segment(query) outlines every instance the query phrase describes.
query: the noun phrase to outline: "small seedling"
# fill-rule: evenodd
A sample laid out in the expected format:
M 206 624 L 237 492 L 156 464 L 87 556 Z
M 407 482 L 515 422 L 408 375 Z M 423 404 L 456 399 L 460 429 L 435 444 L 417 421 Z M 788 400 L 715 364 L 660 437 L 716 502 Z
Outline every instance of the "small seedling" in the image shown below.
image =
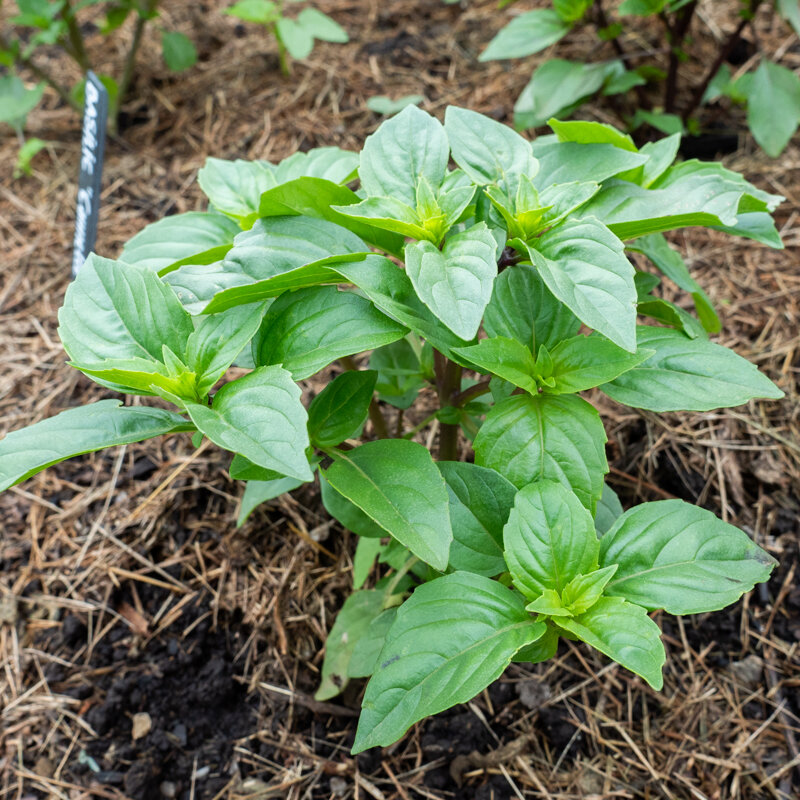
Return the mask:
M 312 7 L 306 7 L 294 18 L 284 14 L 286 4 L 300 2 L 300 0 L 241 0 L 224 12 L 245 21 L 263 25 L 276 40 L 281 71 L 287 77 L 290 73 L 290 64 L 287 55 L 296 60 L 303 60 L 311 54 L 316 40 L 338 43 L 345 43 L 349 41 L 348 33 L 337 23 L 327 15 Z

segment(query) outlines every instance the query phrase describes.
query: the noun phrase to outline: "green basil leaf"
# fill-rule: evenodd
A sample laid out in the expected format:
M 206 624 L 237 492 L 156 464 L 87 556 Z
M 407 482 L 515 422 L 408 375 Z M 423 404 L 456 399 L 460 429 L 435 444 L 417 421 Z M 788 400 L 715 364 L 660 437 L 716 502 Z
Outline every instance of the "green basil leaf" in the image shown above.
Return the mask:
M 631 137 L 608 124 L 590 121 L 561 121 L 555 118 L 548 120 L 547 124 L 553 131 L 560 142 L 576 142 L 582 144 L 611 144 L 621 149 L 632 152 L 638 151 Z
M 792 70 L 763 58 L 753 76 L 751 87 L 748 93 L 747 114 L 748 125 L 756 141 L 770 157 L 775 158 L 783 151 L 796 131 L 800 122 L 800 79 Z
M 638 342 L 640 348 L 654 350 L 654 354 L 641 364 L 601 387 L 602 391 L 615 400 L 626 405 L 660 412 L 681 410 L 704 411 L 740 405 L 754 398 L 781 399 L 784 393 L 752 364 L 731 350 L 701 338 L 690 339 L 673 329 L 638 326 Z
M 395 620 L 398 609 L 394 607 L 382 612 L 371 622 L 365 634 L 360 637 L 353 650 L 348 668 L 348 676 L 354 678 L 370 677 L 375 670 L 388 632 Z M 363 540 L 365 542 L 376 540 Z
M 163 283 L 152 270 L 107 259 L 91 254 L 73 283 L 68 287 L 63 307 L 59 310 L 59 335 L 70 358 L 78 366 L 93 366 L 108 360 L 142 359 L 161 362 L 165 345 L 175 354 L 183 354 L 187 341 L 193 330 L 192 320 L 171 288 Z
M 673 614 L 692 614 L 719 610 L 734 602 L 757 583 L 767 580 L 777 562 L 739 529 L 719 519 L 709 511 L 679 500 L 669 500 L 641 504 L 624 513 L 600 541 L 600 564 L 618 566 L 617 572 L 606 588 L 606 593 L 618 596 L 649 609 L 662 608 Z
M 792 0 L 775 0 L 779 14 L 792 26 L 796 33 L 800 36 L 800 7 Z
M 383 549 L 383 545 L 380 538 L 359 537 L 353 559 L 353 589 L 357 590 L 361 588 L 368 578 L 377 557 Z M 354 677 L 358 677 L 350 671 L 349 674 Z
M 121 253 L 120 260 L 156 271 L 173 268 L 189 259 L 194 263 L 209 263 L 221 259 L 230 248 L 236 235 L 242 231 L 238 224 L 222 214 L 203 212 L 189 212 L 170 216 L 148 225 L 126 243 Z
M 553 480 L 538 480 L 527 485 L 518 492 L 507 522 L 503 530 L 504 554 L 514 585 L 529 599 L 536 598 L 549 588 L 560 594 L 573 578 L 597 569 L 599 546 L 592 517 L 573 492 Z
M 258 215 L 260 198 L 262 193 L 276 184 L 273 167 L 265 162 L 240 160 L 230 161 L 214 158 L 208 158 L 198 174 L 198 183 L 214 207 L 222 213 L 240 222 L 243 227 L 249 227 Z
M 514 339 L 530 348 L 535 353 L 541 345 L 551 347 L 561 340 L 575 335 L 581 326 L 580 320 L 561 302 L 556 299 L 533 266 L 522 264 L 505 269 L 495 280 L 492 297 L 485 310 L 484 327 L 489 337 L 505 337 Z
M 314 44 L 313 34 L 295 20 L 288 17 L 280 16 L 275 23 L 277 35 L 286 48 L 291 57 L 297 60 L 303 60 L 311 54 Z
M 617 597 L 603 597 L 585 613 L 572 619 L 559 617 L 558 625 L 631 671 L 641 676 L 657 691 L 663 687 L 662 669 L 666 658 L 658 626 L 648 617 L 645 609 Z
M 557 481 L 574 492 L 584 506 L 592 512 L 602 493 L 603 477 L 608 470 L 604 446 L 606 438 L 602 422 L 596 410 L 581 398 L 574 395 L 519 395 L 500 402 L 490 411 L 474 442 L 476 463 L 496 470 L 520 489 L 536 480 L 548 479 Z
M 496 184 L 507 194 L 514 196 L 521 176 L 525 175 L 532 179 L 538 171 L 538 164 L 532 153 L 531 144 L 509 127 L 476 112 L 456 107 L 449 106 L 445 115 L 445 128 L 454 160 L 472 181 L 480 185 Z
M 646 188 L 658 179 L 675 160 L 682 138 L 680 133 L 675 133 L 659 140 L 645 143 L 638 152 L 648 157 L 648 161 L 642 166 L 641 170 L 637 175 L 635 182 Z
M 317 9 L 308 7 L 302 10 L 297 18 L 297 22 L 316 39 L 327 42 L 344 43 L 350 41 L 347 32 L 331 18 Z
M 583 144 L 572 142 L 558 142 L 555 136 L 541 136 L 533 144 L 533 151 L 540 164 L 540 170 L 536 182 L 538 187 L 575 182 L 595 182 L 600 183 L 616 175 L 637 169 L 648 161 L 644 154 L 627 151 L 610 144 Z
M 358 153 L 331 146 L 310 149 L 306 152 L 298 151 L 280 162 L 275 168 L 276 180 L 280 183 L 286 183 L 302 177 L 317 178 L 337 184 L 348 183 L 357 177 L 359 158 Z
M 653 234 L 635 240 L 627 245 L 627 249 L 644 254 L 658 269 L 680 288 L 690 293 L 694 302 L 696 311 L 705 330 L 711 333 L 718 333 L 721 328 L 721 323 L 708 296 L 699 284 L 691 277 L 688 268 L 680 254 L 674 249 L 661 234 Z
M 369 363 L 370 369 L 378 372 L 376 389 L 381 400 L 399 409 L 407 409 L 413 404 L 425 382 L 419 357 L 417 353 L 406 338 L 373 351 Z
M 360 262 L 353 261 L 335 265 L 336 271 L 347 281 L 355 285 L 382 311 L 428 341 L 447 357 L 452 357 L 454 348 L 468 343 L 442 324 L 419 299 L 406 272 L 385 257 L 373 255 Z
M 325 508 L 329 515 L 338 521 L 345 529 L 349 530 L 363 538 L 371 538 L 379 540 L 387 535 L 386 531 L 359 508 L 343 496 L 326 481 L 322 472 L 320 474 L 321 497 Z
M 479 57 L 479 61 L 501 60 L 524 57 L 540 52 L 561 39 L 572 27 L 566 23 L 557 12 L 551 9 L 537 9 L 522 14 L 512 19 L 512 21 L 499 31 Z
M 332 487 L 358 507 L 419 558 L 441 572 L 446 568 L 450 546 L 453 538 L 448 509 L 448 496 L 444 481 L 429 453 L 422 445 L 402 439 L 369 442 L 351 451 L 335 453 L 335 461 L 323 474 Z
M 517 488 L 497 472 L 466 462 L 445 462 L 436 464 L 446 481 L 449 498 L 449 510 L 454 539 L 450 547 L 449 567 L 489 577 L 503 573 L 506 568 L 503 552 L 503 528 L 514 502 Z
M 559 633 L 553 625 L 545 622 L 546 626 L 546 630 L 538 640 L 531 644 L 520 649 L 512 658 L 512 662 L 517 663 L 539 663 L 550 659 L 556 654 L 558 646 Z
M 186 403 L 186 408 L 193 422 L 208 438 L 220 447 L 242 455 L 257 465 L 303 481 L 309 481 L 313 478 L 305 451 L 309 444 L 306 426 L 307 414 L 300 400 L 301 390 L 293 381 L 289 372 L 277 366 L 267 366 L 258 369 L 222 387 L 215 395 L 211 409 L 202 404 Z
M 359 173 L 362 187 L 368 196 L 393 197 L 412 207 L 416 207 L 416 188 L 420 177 L 424 177 L 435 190 L 444 182 L 449 156 L 449 146 L 443 127 L 436 119 L 412 104 L 395 116 L 384 122 L 375 133 L 367 138 L 361 153 Z
M 191 39 L 181 32 L 164 30 L 161 35 L 163 59 L 168 68 L 174 72 L 180 72 L 190 68 L 197 62 L 198 56 L 197 51 Z
M 198 375 L 197 390 L 201 397 L 206 395 L 221 378 L 259 329 L 267 304 L 262 302 L 237 307 L 220 314 L 209 315 L 199 318 L 194 332 L 189 336 L 186 346 L 186 365 Z
M 595 513 L 595 526 L 598 533 L 603 534 L 609 530 L 623 513 L 623 509 L 620 501 L 615 491 L 606 483 L 604 483 L 601 497 L 597 505 Z
M 457 353 L 478 367 L 480 371 L 491 373 L 498 376 L 531 394 L 539 392 L 535 378 L 536 364 L 531 352 L 526 346 L 514 339 L 502 337 L 494 337 L 480 340 L 478 344 L 470 347 L 456 349 Z
M 373 226 L 416 239 L 429 239 L 429 233 L 423 226 L 423 222 L 415 210 L 396 198 L 373 196 L 355 205 L 333 206 L 334 210 L 351 219 L 371 223 Z
M 668 301 L 658 298 L 648 296 L 639 301 L 637 305 L 637 311 L 639 315 L 653 319 L 667 326 L 672 327 L 681 332 L 689 338 L 707 338 L 707 334 L 701 323 L 687 311 Z
M 569 220 L 547 232 L 527 248 L 530 258 L 553 295 L 564 303 L 583 322 L 629 352 L 636 351 L 636 296 L 633 267 L 625 256 L 623 243 L 601 223 L 592 217 L 578 221 Z
M 386 226 L 369 224 L 368 220 L 355 217 L 346 210 L 359 204 L 359 198 L 352 190 L 329 180 L 312 176 L 300 176 L 266 191 L 260 196 L 259 213 L 260 218 L 300 215 L 311 218 L 325 220 L 345 228 L 360 239 L 395 255 L 402 254 L 403 241 L 401 236 L 381 229 Z
M 493 281 L 497 274 L 496 243 L 487 226 L 482 222 L 447 239 L 441 251 L 428 240 L 407 245 L 405 251 L 406 271 L 417 294 L 429 309 L 455 334 L 465 340 L 471 339 L 477 334 L 484 312 L 492 293 Z
M 580 335 L 560 341 L 550 352 L 553 363 L 552 376 L 556 382 L 553 387 L 545 387 L 545 391 L 557 394 L 580 392 L 600 385 L 615 378 L 640 364 L 653 355 L 653 351 L 639 348 L 636 353 L 630 353 L 602 336 L 595 335 L 587 336 Z
M 375 590 L 354 591 L 345 601 L 327 638 L 320 685 L 314 696 L 317 701 L 329 700 L 343 691 L 348 682 L 348 670 L 354 649 L 359 640 L 366 635 L 370 625 L 382 611 L 383 592 Z
M 358 434 L 366 420 L 378 376 L 376 371 L 348 371 L 338 376 L 330 383 L 314 398 L 309 407 L 309 419 L 308 426 L 310 438 L 313 444 L 320 447 L 334 446 L 349 438 Z
M 565 115 L 583 101 L 600 90 L 609 76 L 610 64 L 587 64 L 582 62 L 557 59 L 549 59 L 535 70 L 530 81 L 523 90 L 516 102 L 514 109 L 515 126 L 520 129 L 533 128 L 543 125 L 551 118 Z
M 593 606 L 601 597 L 606 586 L 617 570 L 617 565 L 613 564 L 610 566 L 595 570 L 589 573 L 576 576 L 566 585 L 561 595 L 561 600 L 564 606 L 574 615 L 580 615 Z
M 521 599 L 511 591 L 493 580 L 469 573 L 458 572 L 421 585 L 400 608 L 388 633 L 374 673 L 367 687 L 353 750 L 355 754 L 371 747 L 392 744 L 413 724 L 423 718 L 470 699 L 500 676 L 518 650 L 539 638 L 545 631 L 545 625 L 533 621 L 525 611 Z
M 299 216 L 284 216 L 259 219 L 251 230 L 239 234 L 219 270 L 209 276 L 216 281 L 220 280 L 219 272 L 234 276 L 237 283 L 218 292 L 204 309 L 204 313 L 218 313 L 236 305 L 256 302 L 291 289 L 338 282 L 338 275 L 331 266 L 341 260 L 363 259 L 368 251 L 366 244 L 349 231 L 329 221 Z
M 375 308 L 370 301 L 349 291 L 341 291 L 335 286 L 309 288 L 283 294 L 271 305 L 253 342 L 253 357 L 256 365 L 281 364 L 292 373 L 295 380 L 301 380 L 309 377 L 338 358 L 382 346 L 402 338 L 407 333 L 406 329 Z
M 48 467 L 72 457 L 118 445 L 134 443 L 164 434 L 193 430 L 194 426 L 177 414 L 160 409 L 145 407 L 122 407 L 121 401 L 109 399 L 67 410 L 25 428 L 8 433 L 0 442 L 0 492 L 29 478 Z
M 305 482 L 289 477 L 281 476 L 268 481 L 252 480 L 247 481 L 240 505 L 237 521 L 237 527 L 241 527 L 258 506 L 283 494 L 291 492 L 300 486 Z

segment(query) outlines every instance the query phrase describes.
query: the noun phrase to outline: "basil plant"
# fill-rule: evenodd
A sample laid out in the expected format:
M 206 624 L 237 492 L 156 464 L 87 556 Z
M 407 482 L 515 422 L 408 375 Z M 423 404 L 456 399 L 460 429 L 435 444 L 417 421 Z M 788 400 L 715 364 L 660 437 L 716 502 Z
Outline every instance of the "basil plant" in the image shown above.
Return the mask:
M 233 453 L 230 475 L 247 480 L 243 511 L 319 477 L 323 503 L 333 517 L 360 537 L 354 557 L 355 591 L 344 604 L 329 636 L 318 699 L 334 697 L 351 678 L 369 677 L 354 751 L 391 744 L 418 720 L 471 698 L 496 679 L 512 661 L 539 662 L 554 655 L 560 638 L 584 641 L 659 690 L 666 656 L 652 610 L 681 615 L 720 610 L 768 577 L 776 562 L 742 531 L 679 499 L 646 503 L 625 511 L 607 484 L 604 422 L 582 392 L 595 389 L 622 404 L 655 412 L 704 411 L 783 394 L 748 361 L 708 338 L 720 325 L 711 303 L 662 232 L 686 226 L 706 226 L 781 247 L 770 213 L 780 201 L 717 163 L 676 162 L 677 135 L 637 149 L 629 137 L 604 124 L 553 122 L 556 133 L 530 142 L 505 126 L 469 110 L 450 107 L 443 123 L 412 105 L 370 135 L 359 154 L 328 147 L 294 155 L 279 164 L 209 159 L 198 176 L 211 208 L 157 220 L 130 240 L 117 261 L 91 255 L 66 294 L 58 329 L 71 365 L 112 392 L 156 398 L 170 404 L 128 406 L 107 398 L 8 434 L 0 443 L 0 489 L 5 489 L 66 458 L 107 447 L 185 431 Z M 696 314 L 658 297 L 661 275 L 690 293 Z M 318 374 L 331 379 L 306 407 L 299 382 Z M 649 269 L 637 272 L 627 253 L 639 253 Z M 232 363 L 245 374 L 220 385 Z

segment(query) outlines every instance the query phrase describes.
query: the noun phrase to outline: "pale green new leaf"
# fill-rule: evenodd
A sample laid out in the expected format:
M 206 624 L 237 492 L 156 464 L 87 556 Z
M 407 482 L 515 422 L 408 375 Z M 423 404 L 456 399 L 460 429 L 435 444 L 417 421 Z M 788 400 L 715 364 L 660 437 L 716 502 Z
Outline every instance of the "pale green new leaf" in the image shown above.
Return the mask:
M 482 222 L 447 239 L 441 251 L 429 241 L 422 241 L 407 245 L 405 251 L 406 271 L 417 294 L 426 306 L 455 334 L 465 340 L 471 339 L 477 334 L 485 308 L 491 297 L 494 279 L 497 275 L 496 242 L 486 224 Z
M 435 190 L 441 185 L 445 177 L 449 156 L 448 142 L 442 125 L 432 116 L 412 105 L 382 124 L 377 131 L 366 139 L 361 155 L 359 174 L 362 186 L 368 196 L 393 197 L 412 207 L 416 206 L 416 188 L 420 177 L 424 177 Z
M 529 599 L 534 599 L 549 588 L 560 594 L 574 577 L 596 570 L 598 563 L 599 544 L 592 517 L 573 492 L 553 480 L 538 480 L 525 486 L 517 493 L 513 508 L 503 531 L 504 550 L 505 558 L 515 586 Z
M 67 410 L 25 428 L 8 433 L 0 442 L 0 492 L 27 479 L 48 467 L 72 457 L 118 445 L 134 443 L 164 434 L 193 430 L 194 426 L 177 414 L 160 409 L 145 407 L 123 407 L 121 401 L 109 399 Z
M 189 336 L 186 346 L 186 365 L 198 376 L 197 389 L 201 396 L 205 396 L 221 378 L 259 329 L 267 304 L 262 302 L 236 307 L 223 313 L 200 317 L 197 321 L 195 331 Z
M 267 365 L 223 386 L 216 394 L 211 408 L 197 403 L 186 403 L 186 408 L 196 427 L 218 446 L 241 455 L 257 465 L 303 481 L 311 481 L 313 476 L 305 452 L 309 442 L 306 426 L 307 414 L 300 400 L 301 390 L 293 381 L 289 372 L 277 366 Z
M 413 724 L 423 718 L 470 699 L 500 676 L 518 650 L 542 636 L 546 629 L 544 623 L 536 623 L 528 615 L 519 596 L 492 579 L 468 573 L 457 572 L 422 585 L 401 607 L 389 631 L 365 695 L 353 752 L 360 752 L 371 747 L 392 744 Z
M 445 482 L 427 450 L 421 445 L 402 438 L 369 442 L 351 451 L 336 451 L 334 463 L 322 473 L 332 487 L 349 500 L 423 561 L 440 571 L 446 569 L 452 536 Z
M 338 614 L 327 638 L 320 685 L 314 696 L 317 701 L 329 700 L 343 691 L 347 684 L 350 661 L 356 645 L 361 638 L 365 636 L 370 625 L 382 611 L 383 592 L 376 590 L 364 590 L 355 592 L 347 598 Z
M 221 214 L 202 212 L 189 212 L 170 216 L 148 225 L 126 243 L 120 256 L 120 260 L 157 271 L 161 271 L 167 268 L 175 268 L 190 259 L 193 264 L 209 263 L 221 259 L 230 248 L 236 235 L 242 231 L 239 225 L 228 217 Z
M 333 206 L 334 210 L 354 221 L 366 222 L 373 226 L 409 237 L 417 239 L 426 239 L 430 238 L 428 231 L 423 227 L 423 223 L 415 209 L 395 198 L 373 196 L 357 204 L 345 206 Z
M 504 572 L 506 568 L 503 552 L 503 528 L 514 502 L 517 488 L 496 471 L 484 468 L 468 462 L 445 462 L 436 464 L 447 483 L 451 524 L 454 538 L 450 548 L 449 567 L 455 570 L 462 570 L 490 577 Z
M 619 566 L 606 591 L 649 609 L 663 609 L 673 614 L 689 614 L 716 611 L 734 602 L 757 583 L 767 580 L 777 562 L 739 529 L 719 519 L 709 511 L 680 500 L 669 500 L 641 504 L 624 513 L 601 539 L 600 564 Z
M 523 57 L 537 53 L 558 41 L 570 30 L 570 25 L 564 21 L 558 13 L 552 9 L 537 9 L 517 16 L 498 33 L 479 57 L 479 61 L 500 60 Z
M 580 397 L 573 395 L 522 395 L 511 397 L 495 405 L 487 416 L 474 442 L 476 463 L 497 470 L 520 489 L 533 481 L 545 479 L 555 480 L 573 491 L 587 509 L 593 511 L 602 493 L 603 477 L 608 470 L 604 446 L 606 439 L 604 428 L 597 411 Z
M 658 412 L 685 410 L 692 411 L 704 411 L 740 405 L 754 398 L 779 399 L 784 396 L 782 391 L 752 364 L 731 350 L 700 337 L 692 339 L 673 329 L 638 326 L 638 342 L 640 348 L 656 351 L 646 361 L 612 381 L 601 386 L 602 391 L 615 400 L 626 405 Z
M 582 614 L 594 605 L 601 597 L 606 586 L 617 570 L 617 565 L 613 564 L 609 566 L 576 576 L 567 584 L 561 594 L 561 600 L 563 604 L 574 615 Z
M 252 345 L 254 362 L 258 365 L 281 364 L 299 381 L 307 378 L 338 358 L 386 345 L 403 337 L 409 331 L 374 307 L 370 301 L 349 291 L 340 291 L 336 286 L 321 286 L 284 293 L 272 304 Z
M 631 671 L 641 676 L 657 691 L 663 687 L 662 670 L 666 657 L 658 626 L 648 617 L 645 609 L 617 597 L 603 597 L 585 613 L 572 619 L 559 617 L 558 625 Z

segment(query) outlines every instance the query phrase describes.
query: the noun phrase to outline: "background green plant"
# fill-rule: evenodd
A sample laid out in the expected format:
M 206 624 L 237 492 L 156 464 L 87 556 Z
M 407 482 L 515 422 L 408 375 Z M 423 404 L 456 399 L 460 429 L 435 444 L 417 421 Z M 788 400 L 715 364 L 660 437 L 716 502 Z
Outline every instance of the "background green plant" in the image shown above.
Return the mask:
M 70 287 L 59 315 L 59 333 L 72 365 L 109 390 L 167 400 L 176 410 L 101 400 L 12 433 L 0 442 L 0 490 L 70 456 L 171 433 L 190 433 L 232 452 L 231 477 L 247 481 L 240 519 L 256 505 L 318 478 L 328 513 L 361 538 L 354 557 L 354 589 L 330 632 L 318 698 L 331 698 L 352 678 L 370 676 L 354 751 L 394 742 L 415 721 L 475 696 L 513 660 L 535 662 L 554 655 L 560 638 L 582 640 L 660 688 L 665 654 L 651 610 L 682 614 L 719 610 L 768 577 L 776 562 L 743 533 L 703 509 L 675 499 L 624 509 L 606 483 L 605 432 L 599 414 L 580 393 L 595 388 L 618 402 L 653 412 L 714 409 L 783 394 L 749 362 L 708 338 L 720 325 L 711 303 L 662 232 L 699 224 L 781 247 L 770 213 L 780 201 L 719 164 L 675 160 L 678 134 L 638 149 L 627 135 L 600 123 L 550 121 L 554 134 L 529 142 L 497 122 L 464 109 L 448 108 L 444 124 L 411 105 L 368 138 L 360 155 L 328 147 L 296 154 L 280 163 L 208 160 L 198 179 L 213 208 L 164 218 L 135 235 L 116 261 L 92 255 Z M 300 382 L 338 361 L 342 371 L 309 403 L 303 403 Z M 696 316 L 658 296 L 661 274 L 691 294 Z M 436 425 L 435 454 L 414 439 Z M 648 258 L 648 270 L 636 271 L 625 250 Z M 234 362 L 247 373 L 217 387 Z M 420 405 L 413 425 L 400 412 Z M 369 353 L 369 370 L 360 370 L 360 353 Z
M 232 6 L 226 9 L 226 13 L 245 21 L 263 25 L 277 42 L 280 67 L 284 75 L 290 75 L 290 64 L 287 55 L 296 60 L 303 60 L 311 54 L 316 40 L 338 43 L 345 43 L 349 41 L 348 35 L 342 27 L 327 15 L 315 8 L 307 6 L 300 11 L 295 18 L 284 14 L 287 3 L 297 3 L 303 0 L 240 0 Z
M 615 59 L 587 62 L 552 58 L 539 66 L 515 104 L 515 123 L 520 129 L 543 126 L 551 116 L 567 117 L 585 102 L 598 95 L 608 97 L 611 109 L 622 115 L 630 131 L 646 123 L 663 132 L 700 132 L 696 112 L 701 106 L 723 97 L 747 108 L 747 123 L 756 141 L 771 157 L 779 156 L 800 123 L 800 79 L 794 72 L 762 55 L 757 67 L 734 78 L 726 62 L 759 11 L 769 6 L 774 14 L 800 34 L 800 7 L 795 0 L 737 0 L 739 22 L 716 47 L 715 59 L 700 70 L 703 76 L 695 85 L 681 85 L 680 64 L 697 58 L 692 45 L 692 29 L 699 3 L 695 0 L 623 0 L 609 5 L 601 0 L 554 0 L 549 8 L 537 9 L 519 14 L 497 34 L 479 58 L 483 61 L 525 57 L 542 51 L 566 37 L 572 30 L 594 30 L 599 42 L 608 42 L 615 52 Z M 648 17 L 663 30 L 663 42 L 668 54 L 666 70 L 650 55 L 627 50 L 623 40 L 626 27 L 636 18 Z M 648 85 L 662 85 L 660 102 L 651 100 L 651 94 L 643 89 Z M 618 97 L 634 92 L 635 101 L 631 107 L 619 106 Z
M 84 75 L 93 68 L 86 44 L 85 30 L 77 15 L 84 9 L 98 4 L 101 0 L 15 0 L 18 12 L 11 20 L 11 34 L 0 33 L 0 63 L 9 73 L 0 78 L 0 120 L 14 128 L 20 141 L 15 177 L 31 172 L 30 161 L 47 143 L 37 138 L 25 139 L 24 129 L 27 116 L 39 103 L 46 87 L 52 88 L 64 102 L 80 113 L 82 104 L 85 78 L 71 87 L 42 65 L 36 55 L 40 48 L 55 45 L 72 59 Z M 109 35 L 116 30 L 131 16 L 135 16 L 133 35 L 124 58 L 119 79 L 107 74 L 98 75 L 109 94 L 109 126 L 115 131 L 120 107 L 128 95 L 135 73 L 137 56 L 146 26 L 158 18 L 158 0 L 116 0 L 107 5 L 99 29 L 102 34 Z M 160 31 L 163 59 L 169 70 L 176 72 L 186 70 L 197 61 L 197 52 L 191 40 L 181 32 L 168 30 L 162 27 Z M 32 73 L 39 81 L 33 86 L 27 86 L 16 73 L 20 67 Z

